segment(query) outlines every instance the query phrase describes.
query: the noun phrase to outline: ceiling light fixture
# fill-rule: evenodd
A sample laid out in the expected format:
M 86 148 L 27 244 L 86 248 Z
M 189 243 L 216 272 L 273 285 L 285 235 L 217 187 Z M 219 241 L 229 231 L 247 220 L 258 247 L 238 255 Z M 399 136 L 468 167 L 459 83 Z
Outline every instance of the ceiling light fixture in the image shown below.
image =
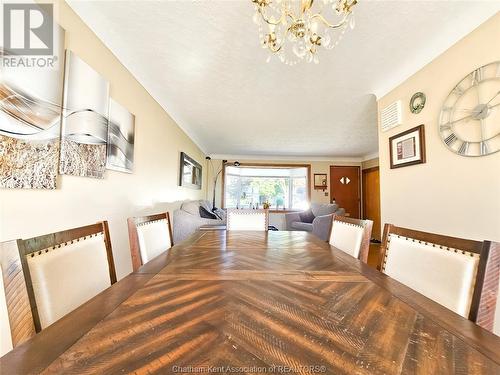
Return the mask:
M 354 17 L 352 8 L 358 1 L 356 0 L 251 0 L 255 7 L 254 21 L 259 27 L 259 35 L 262 47 L 267 49 L 273 54 L 278 56 L 281 61 L 289 65 L 294 65 L 302 60 L 318 63 L 319 59 L 317 53 L 320 48 L 333 49 L 342 38 L 348 26 L 354 29 Z M 267 60 L 271 59 L 271 54 Z

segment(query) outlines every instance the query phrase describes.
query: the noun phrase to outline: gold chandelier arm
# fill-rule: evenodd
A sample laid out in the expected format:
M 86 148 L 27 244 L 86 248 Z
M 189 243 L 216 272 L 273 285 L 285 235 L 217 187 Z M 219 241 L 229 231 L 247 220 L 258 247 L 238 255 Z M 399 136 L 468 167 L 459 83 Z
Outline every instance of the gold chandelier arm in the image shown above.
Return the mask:
M 318 18 L 326 27 L 334 29 L 339 28 L 345 25 L 347 21 L 348 16 L 352 13 L 350 11 L 349 13 L 345 15 L 343 19 L 339 23 L 335 24 L 332 24 L 327 21 L 324 16 L 318 13 L 311 16 L 311 20 Z
M 301 5 L 301 11 L 302 15 L 304 13 L 308 10 L 312 8 L 313 2 L 315 0 L 302 0 Z
M 259 7 L 258 10 L 259 14 L 260 14 L 264 22 L 270 25 L 276 26 L 283 22 L 283 20 L 286 16 L 285 12 L 284 14 L 283 12 L 281 16 L 277 21 L 271 21 L 265 16 L 263 11 L 261 10 L 264 8 Z
M 270 46 L 268 46 L 269 50 L 274 53 L 275 53 L 279 52 L 282 48 L 285 42 L 287 34 L 288 34 L 289 30 L 287 29 L 283 35 L 283 37 L 281 43 L 277 48 L 273 48 Z

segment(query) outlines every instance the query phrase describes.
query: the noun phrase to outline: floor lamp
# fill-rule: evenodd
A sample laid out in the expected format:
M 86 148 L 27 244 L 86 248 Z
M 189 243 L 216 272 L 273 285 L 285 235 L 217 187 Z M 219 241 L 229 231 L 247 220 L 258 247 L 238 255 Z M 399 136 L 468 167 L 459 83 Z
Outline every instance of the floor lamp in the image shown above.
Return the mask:
M 223 170 L 226 165 L 230 164 L 227 160 L 222 160 L 221 166 L 220 170 L 216 173 L 215 174 L 215 169 L 213 163 L 213 162 L 210 156 L 207 156 L 205 160 L 209 161 L 212 169 L 213 181 L 213 192 L 212 207 L 212 211 L 215 211 L 216 209 L 215 203 L 216 199 L 216 187 L 218 179 Z M 232 163 L 232 166 L 233 165 L 237 167 L 241 165 L 240 162 L 236 161 Z

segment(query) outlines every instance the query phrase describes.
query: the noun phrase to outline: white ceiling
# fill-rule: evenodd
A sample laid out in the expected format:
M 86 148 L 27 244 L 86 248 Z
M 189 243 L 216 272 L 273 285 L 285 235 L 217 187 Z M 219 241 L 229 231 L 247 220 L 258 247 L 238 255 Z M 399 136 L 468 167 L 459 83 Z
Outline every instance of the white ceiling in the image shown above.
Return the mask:
M 356 8 L 356 28 L 348 32 L 336 50 L 321 52 L 319 65 L 305 63 L 290 67 L 276 60 L 266 63 L 267 51 L 260 49 L 256 26 L 252 23 L 253 7 L 250 0 L 228 1 L 87 1 L 68 0 L 69 4 L 191 138 L 208 154 L 337 157 L 360 157 L 377 151 L 377 129 L 376 96 L 381 96 L 441 53 L 500 9 L 500 1 L 360 1 Z

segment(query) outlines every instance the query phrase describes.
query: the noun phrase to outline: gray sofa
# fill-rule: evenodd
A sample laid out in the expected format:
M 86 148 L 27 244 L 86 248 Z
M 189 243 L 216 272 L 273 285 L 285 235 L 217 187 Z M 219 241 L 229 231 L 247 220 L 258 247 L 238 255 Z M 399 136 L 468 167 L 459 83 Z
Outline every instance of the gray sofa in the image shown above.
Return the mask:
M 345 209 L 341 208 L 336 203 L 328 204 L 311 203 L 311 210 L 315 217 L 312 223 L 306 223 L 301 221 L 300 216 L 298 212 L 289 213 L 285 214 L 286 230 L 291 231 L 306 231 L 314 234 L 321 239 L 327 241 L 328 237 L 333 215 L 345 215 Z
M 210 213 L 212 209 L 211 202 L 204 200 L 198 200 L 196 201 L 189 201 L 183 202 L 180 208 L 174 211 L 173 216 L 173 235 L 174 243 L 177 243 L 187 238 L 202 226 L 205 225 L 218 225 L 225 224 L 225 213 L 222 209 L 217 211 L 218 215 L 222 217 L 222 220 L 208 219 L 200 217 L 199 210 L 199 206 L 204 206 Z

